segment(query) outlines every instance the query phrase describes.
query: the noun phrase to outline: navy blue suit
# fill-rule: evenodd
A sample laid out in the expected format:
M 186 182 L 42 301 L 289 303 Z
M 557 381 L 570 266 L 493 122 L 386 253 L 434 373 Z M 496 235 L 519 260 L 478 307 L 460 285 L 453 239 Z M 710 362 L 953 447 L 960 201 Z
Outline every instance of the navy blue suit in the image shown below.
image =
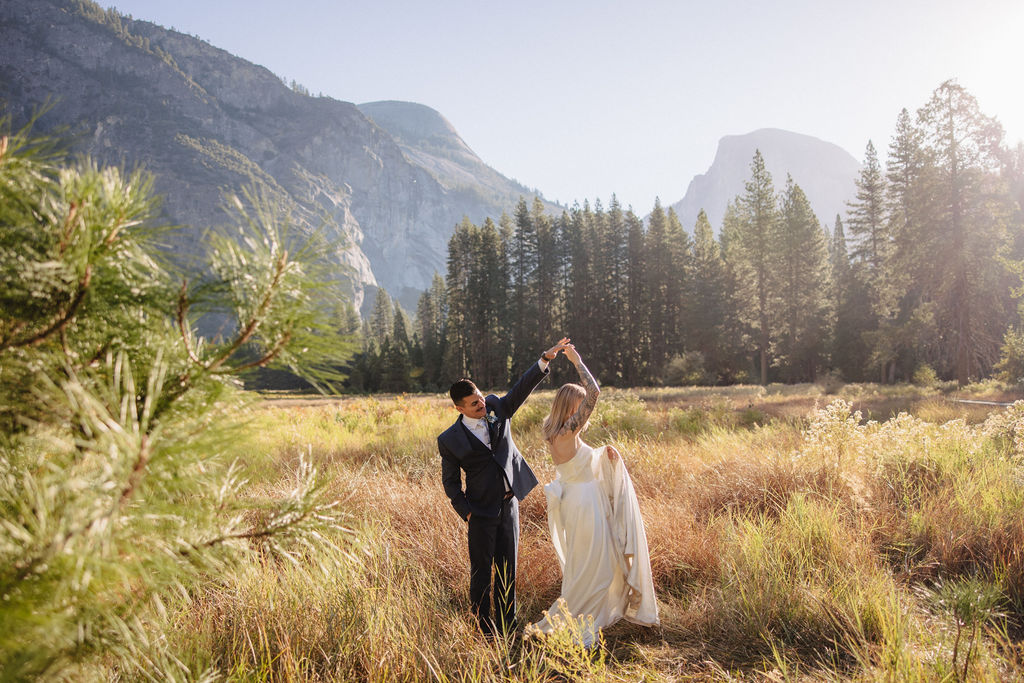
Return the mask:
M 495 418 L 489 426 L 491 449 L 487 447 L 462 424 L 462 414 L 437 440 L 442 463 L 442 483 L 455 511 L 465 520 L 470 514 L 468 536 L 471 569 L 470 596 L 474 612 L 485 632 L 491 632 L 494 625 L 490 617 L 490 592 L 492 568 L 498 572 L 493 588 L 498 630 L 505 632 L 515 628 L 515 572 L 519 535 L 518 503 L 536 486 L 538 480 L 512 440 L 509 420 L 548 373 L 535 362 L 520 378 L 505 396 L 488 395 L 485 399 L 487 415 Z M 506 481 L 513 495 L 506 497 Z

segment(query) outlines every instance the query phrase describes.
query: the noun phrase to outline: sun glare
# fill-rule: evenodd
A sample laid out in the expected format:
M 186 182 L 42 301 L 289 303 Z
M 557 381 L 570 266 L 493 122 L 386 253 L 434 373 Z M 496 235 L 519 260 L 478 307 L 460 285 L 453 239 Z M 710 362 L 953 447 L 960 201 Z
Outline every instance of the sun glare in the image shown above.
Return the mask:
M 1001 12 L 990 12 L 979 25 L 971 40 L 965 42 L 960 52 L 963 68 L 961 72 L 955 75 L 960 83 L 975 95 L 983 112 L 998 119 L 1006 130 L 1006 142 L 1012 145 L 1024 140 L 1024 90 L 1020 86 L 1019 30 L 1024 24 L 1024 4 L 1014 2 L 1012 7 L 1007 7 Z

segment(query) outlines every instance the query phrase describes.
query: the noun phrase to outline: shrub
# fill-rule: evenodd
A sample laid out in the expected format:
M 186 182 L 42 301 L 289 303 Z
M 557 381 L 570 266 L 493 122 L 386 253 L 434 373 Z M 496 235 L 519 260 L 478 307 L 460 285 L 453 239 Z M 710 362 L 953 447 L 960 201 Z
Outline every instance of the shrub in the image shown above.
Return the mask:
M 671 428 L 676 432 L 682 435 L 689 436 L 696 436 L 708 430 L 711 425 L 711 420 L 707 412 L 701 408 L 696 406 L 683 409 L 674 408 L 669 412 L 668 421 Z
M 815 383 L 821 388 L 823 394 L 830 395 L 839 393 L 845 385 L 841 372 L 837 369 L 833 369 L 819 376 Z
M 934 369 L 927 365 L 919 365 L 915 370 L 912 377 L 912 383 L 917 386 L 926 387 L 934 387 L 938 385 L 940 381 L 937 374 Z
M 1005 333 L 1000 353 L 1000 358 L 993 368 L 997 373 L 998 378 L 1008 383 L 1015 384 L 1024 380 L 1024 330 L 1018 329 L 1010 329 Z
M 687 385 L 714 384 L 714 377 L 707 371 L 704 355 L 698 351 L 690 351 L 682 354 L 673 356 L 666 367 L 664 380 L 666 384 L 673 386 Z

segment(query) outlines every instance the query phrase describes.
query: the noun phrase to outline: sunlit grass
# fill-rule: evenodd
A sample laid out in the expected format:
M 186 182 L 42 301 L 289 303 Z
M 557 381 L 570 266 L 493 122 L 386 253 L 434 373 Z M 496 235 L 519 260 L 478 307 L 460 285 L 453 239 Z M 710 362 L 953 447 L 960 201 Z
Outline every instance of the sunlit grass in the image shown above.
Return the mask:
M 614 443 L 627 460 L 644 512 L 663 624 L 656 630 L 621 624 L 607 630 L 601 654 L 581 652 L 569 641 L 490 643 L 477 633 L 468 615 L 466 530 L 441 491 L 435 437 L 458 416 L 445 395 L 356 398 L 303 406 L 268 403 L 254 408 L 244 446 L 254 494 L 272 497 L 285 488 L 275 483 L 300 456 L 309 457 L 330 477 L 329 490 L 352 521 L 353 532 L 329 539 L 297 565 L 270 558 L 220 580 L 172 608 L 162 626 L 196 672 L 207 668 L 231 680 L 421 680 L 470 681 L 816 679 L 839 680 L 958 680 L 1008 680 L 1024 675 L 1021 638 L 1024 604 L 1024 407 L 980 409 L 953 403 L 938 388 L 847 385 L 830 395 L 816 385 L 794 387 L 667 388 L 605 391 L 584 438 L 593 444 Z M 533 621 L 557 598 L 561 578 L 548 536 L 543 497 L 534 492 L 522 503 L 518 598 L 523 621 Z M 516 417 L 513 435 L 543 483 L 555 476 L 539 432 L 554 392 L 537 391 Z M 983 605 L 987 611 L 968 627 L 951 605 Z

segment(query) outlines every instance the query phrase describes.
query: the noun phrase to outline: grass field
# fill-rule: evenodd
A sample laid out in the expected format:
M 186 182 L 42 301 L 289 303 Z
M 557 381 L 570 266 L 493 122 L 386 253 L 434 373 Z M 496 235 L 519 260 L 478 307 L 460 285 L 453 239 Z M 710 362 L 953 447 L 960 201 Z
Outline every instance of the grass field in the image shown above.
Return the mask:
M 698 680 L 1019 680 L 1024 677 L 1024 408 L 955 403 L 948 389 L 854 385 L 829 388 L 806 386 L 605 390 L 584 439 L 595 445 L 615 443 L 632 474 L 644 513 L 662 619 L 660 629 L 621 624 L 606 630 L 602 649 L 583 652 L 568 639 L 503 643 L 483 640 L 468 614 L 468 564 L 465 527 L 441 491 L 435 437 L 457 416 L 445 395 L 331 399 L 263 398 L 253 405 L 243 451 L 253 498 L 281 497 L 300 457 L 314 462 L 347 518 L 349 530 L 325 536 L 294 562 L 268 556 L 172 604 L 157 626 L 192 671 L 209 670 L 230 680 L 653 681 Z M 522 536 L 518 588 L 522 618 L 532 622 L 558 595 L 561 576 L 548 536 L 543 497 L 538 488 L 521 505 Z M 538 429 L 554 392 L 537 391 L 512 422 L 515 440 L 543 483 L 554 476 Z M 993 401 L 1014 400 L 1014 395 L 990 385 L 959 395 Z

